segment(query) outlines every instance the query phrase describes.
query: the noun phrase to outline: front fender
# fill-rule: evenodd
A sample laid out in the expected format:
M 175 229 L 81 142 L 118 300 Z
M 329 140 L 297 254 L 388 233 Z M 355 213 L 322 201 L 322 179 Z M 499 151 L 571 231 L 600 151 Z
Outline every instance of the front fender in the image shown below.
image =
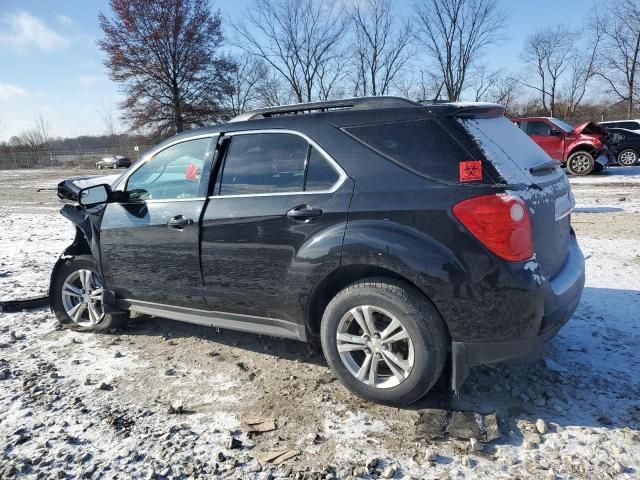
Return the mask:
M 51 298 L 52 290 L 52 284 L 58 269 L 63 262 L 71 256 L 84 255 L 92 255 L 96 260 L 100 275 L 102 278 L 101 261 L 99 243 L 99 231 L 100 223 L 104 206 L 92 209 L 92 213 L 88 213 L 85 209 L 70 205 L 64 205 L 60 212 L 63 216 L 72 222 L 76 228 L 74 240 L 62 253 L 54 265 L 50 276 L 49 295 Z
M 600 142 L 592 140 L 586 141 L 583 139 L 577 140 L 571 143 L 567 146 L 567 152 L 565 160 L 573 153 L 578 150 L 592 150 L 598 152 L 603 148 L 603 144 Z

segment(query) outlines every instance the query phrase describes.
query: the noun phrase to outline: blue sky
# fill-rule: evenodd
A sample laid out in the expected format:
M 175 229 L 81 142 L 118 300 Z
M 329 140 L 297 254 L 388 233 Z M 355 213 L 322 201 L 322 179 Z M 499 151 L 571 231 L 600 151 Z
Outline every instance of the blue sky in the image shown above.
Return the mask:
M 70 136 L 102 133 L 104 129 L 98 112 L 102 106 L 114 106 L 121 98 L 117 86 L 109 80 L 102 64 L 104 58 L 95 42 L 98 35 L 97 15 L 99 11 L 109 12 L 108 0 L 0 0 L 0 140 L 5 140 L 32 125 L 35 118 L 41 113 L 50 123 L 53 136 Z M 592 6 L 592 2 L 576 0 L 543 0 L 520 2 L 501 0 L 503 7 L 509 14 L 505 41 L 486 52 L 486 62 L 493 68 L 521 69 L 519 57 L 526 36 L 540 27 L 565 22 L 579 25 Z M 218 0 L 213 3 L 227 18 L 238 19 L 251 0 Z M 395 0 L 400 11 L 407 14 L 409 1 Z

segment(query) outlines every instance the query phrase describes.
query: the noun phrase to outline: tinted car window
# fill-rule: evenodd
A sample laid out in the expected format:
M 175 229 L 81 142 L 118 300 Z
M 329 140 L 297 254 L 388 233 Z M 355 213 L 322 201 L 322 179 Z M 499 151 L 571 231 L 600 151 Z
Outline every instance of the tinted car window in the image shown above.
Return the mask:
M 462 140 L 457 132 L 461 130 L 461 126 L 453 119 L 439 119 L 444 128 L 437 122 L 431 119 L 423 120 L 413 120 L 349 127 L 345 131 L 386 157 L 418 174 L 432 178 L 455 182 L 459 181 L 459 162 L 470 159 L 475 155 L 479 158 L 480 152 L 474 151 L 474 147 L 470 142 L 464 147 L 455 139 Z M 511 124 L 511 128 L 516 128 Z
M 206 174 L 203 175 L 204 164 L 211 141 L 210 137 L 180 143 L 162 150 L 139 168 L 129 177 L 126 189 L 132 200 L 174 199 L 193 198 L 201 196 L 200 189 L 202 183 L 206 183 Z
M 527 133 L 530 135 L 535 135 L 550 136 L 551 126 L 545 122 L 539 121 L 527 121 Z
M 320 153 L 319 151 L 312 147 L 309 157 L 305 188 L 306 191 L 317 191 L 330 189 L 339 179 L 339 174 Z
M 302 138 L 296 135 L 289 134 L 269 133 L 239 135 L 232 137 L 226 153 L 223 168 L 220 191 L 221 195 L 256 194 L 303 191 L 305 165 L 308 148 L 308 143 Z
M 632 130 L 640 128 L 637 122 L 620 122 L 615 125 L 619 128 L 630 129 Z

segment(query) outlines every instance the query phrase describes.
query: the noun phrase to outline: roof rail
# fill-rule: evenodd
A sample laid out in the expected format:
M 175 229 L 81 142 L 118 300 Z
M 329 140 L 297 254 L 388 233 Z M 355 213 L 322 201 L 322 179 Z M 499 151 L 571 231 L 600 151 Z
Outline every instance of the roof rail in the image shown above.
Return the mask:
M 264 108 L 246 112 L 239 115 L 230 120 L 230 122 L 237 122 L 284 115 L 291 115 L 307 113 L 324 112 L 331 110 L 352 109 L 397 108 L 412 106 L 420 106 L 420 104 L 405 98 L 389 96 L 380 96 L 376 97 L 363 97 L 320 102 L 304 103 Z

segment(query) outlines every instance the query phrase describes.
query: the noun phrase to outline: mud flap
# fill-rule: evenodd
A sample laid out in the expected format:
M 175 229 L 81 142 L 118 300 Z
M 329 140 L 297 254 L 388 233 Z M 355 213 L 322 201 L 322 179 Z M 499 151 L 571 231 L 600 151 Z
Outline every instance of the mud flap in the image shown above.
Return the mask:
M 461 387 L 469 374 L 470 369 L 468 365 L 466 351 L 464 343 L 456 342 L 452 342 L 452 358 L 451 356 L 452 364 L 451 388 L 457 396 L 459 395 Z

